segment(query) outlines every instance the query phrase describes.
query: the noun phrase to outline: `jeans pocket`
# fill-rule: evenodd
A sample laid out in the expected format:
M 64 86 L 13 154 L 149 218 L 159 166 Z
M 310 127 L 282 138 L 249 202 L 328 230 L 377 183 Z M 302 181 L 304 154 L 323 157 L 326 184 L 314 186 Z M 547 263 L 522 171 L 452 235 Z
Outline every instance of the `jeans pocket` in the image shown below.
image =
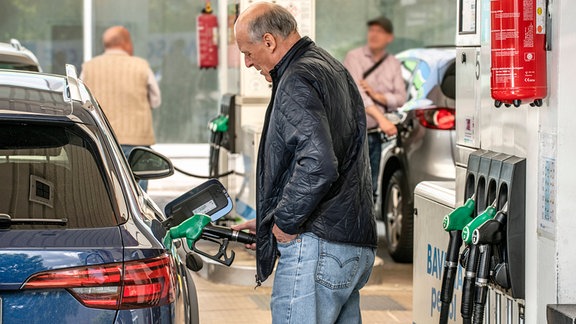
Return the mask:
M 316 282 L 330 289 L 342 289 L 349 288 L 357 274 L 359 267 L 360 259 L 362 248 L 357 246 L 342 244 L 338 244 L 320 240 L 319 257 L 315 278 Z

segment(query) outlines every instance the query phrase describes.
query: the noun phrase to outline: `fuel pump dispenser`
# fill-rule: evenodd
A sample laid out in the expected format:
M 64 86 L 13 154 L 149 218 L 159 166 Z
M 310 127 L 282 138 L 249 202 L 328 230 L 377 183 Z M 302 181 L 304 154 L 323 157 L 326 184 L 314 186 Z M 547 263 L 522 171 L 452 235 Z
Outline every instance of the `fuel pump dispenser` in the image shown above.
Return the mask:
M 456 179 L 453 183 L 423 182 L 416 187 L 414 200 L 415 214 L 413 298 L 414 323 L 458 323 L 466 322 L 498 324 L 512 324 L 571 323 L 576 321 L 576 259 L 574 255 L 576 218 L 570 213 L 576 206 L 573 194 L 576 154 L 572 143 L 575 136 L 572 83 L 576 71 L 571 53 L 576 52 L 573 32 L 576 28 L 576 20 L 571 17 L 576 8 L 575 1 L 519 0 L 456 0 L 457 7 L 456 50 L 456 147 L 455 151 Z M 454 270 L 444 267 L 445 275 L 438 271 L 438 255 L 449 265 L 455 246 L 454 236 L 439 226 L 443 217 L 473 196 L 475 201 L 473 217 L 485 211 L 491 215 L 462 229 L 467 245 L 461 258 L 466 268 L 460 265 Z M 452 301 L 446 299 L 449 282 L 438 280 L 450 275 L 452 271 L 456 273 Z M 438 304 L 440 286 L 444 287 L 441 308 Z M 498 106 L 515 106 L 515 109 L 502 109 Z

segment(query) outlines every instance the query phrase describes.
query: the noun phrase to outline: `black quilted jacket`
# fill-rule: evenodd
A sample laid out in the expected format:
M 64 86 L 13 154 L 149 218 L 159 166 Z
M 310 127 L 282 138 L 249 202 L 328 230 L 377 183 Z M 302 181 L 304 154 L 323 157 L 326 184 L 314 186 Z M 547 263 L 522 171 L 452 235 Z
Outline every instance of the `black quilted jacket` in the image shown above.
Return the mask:
M 272 233 L 274 223 L 287 234 L 311 232 L 326 240 L 364 246 L 376 247 L 377 239 L 373 210 L 371 182 L 366 135 L 366 120 L 364 106 L 355 83 L 343 65 L 305 36 L 296 43 L 271 72 L 273 83 L 272 97 L 267 110 L 258 154 L 257 175 L 257 282 L 265 281 L 271 273 L 277 256 L 276 241 Z

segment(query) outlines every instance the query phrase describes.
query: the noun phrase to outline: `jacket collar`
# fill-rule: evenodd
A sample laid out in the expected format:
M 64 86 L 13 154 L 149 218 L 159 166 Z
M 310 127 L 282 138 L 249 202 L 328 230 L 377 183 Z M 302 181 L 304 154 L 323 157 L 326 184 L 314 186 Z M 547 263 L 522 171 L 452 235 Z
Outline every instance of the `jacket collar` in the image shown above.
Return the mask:
M 315 44 L 308 36 L 304 36 L 293 45 L 291 49 L 287 52 L 276 66 L 270 71 L 270 75 L 275 83 L 282 77 L 282 76 L 285 71 L 292 61 L 298 58 L 311 47 Z

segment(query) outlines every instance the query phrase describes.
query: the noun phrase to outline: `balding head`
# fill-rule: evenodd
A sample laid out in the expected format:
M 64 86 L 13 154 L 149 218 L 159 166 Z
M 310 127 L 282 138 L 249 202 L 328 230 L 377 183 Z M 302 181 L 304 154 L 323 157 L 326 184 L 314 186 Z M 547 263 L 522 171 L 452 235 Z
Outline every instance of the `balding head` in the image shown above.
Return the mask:
M 274 67 L 292 47 L 301 38 L 297 31 L 297 24 L 295 19 L 290 12 L 280 5 L 264 2 L 259 2 L 252 5 L 240 14 L 235 24 L 235 34 L 238 47 L 244 55 L 245 64 L 248 68 L 253 67 L 259 71 L 269 81 L 271 81 L 270 72 Z
M 105 49 L 120 49 L 125 51 L 132 56 L 133 52 L 133 47 L 130 34 L 126 28 L 122 26 L 114 26 L 107 29 L 103 34 L 102 38 L 103 44 Z
M 237 33 L 240 30 L 246 31 L 251 42 L 258 42 L 265 33 L 269 33 L 278 38 L 285 39 L 297 33 L 297 23 L 294 17 L 288 10 L 281 6 L 276 4 L 265 2 L 257 2 L 249 7 L 238 16 L 235 28 Z

